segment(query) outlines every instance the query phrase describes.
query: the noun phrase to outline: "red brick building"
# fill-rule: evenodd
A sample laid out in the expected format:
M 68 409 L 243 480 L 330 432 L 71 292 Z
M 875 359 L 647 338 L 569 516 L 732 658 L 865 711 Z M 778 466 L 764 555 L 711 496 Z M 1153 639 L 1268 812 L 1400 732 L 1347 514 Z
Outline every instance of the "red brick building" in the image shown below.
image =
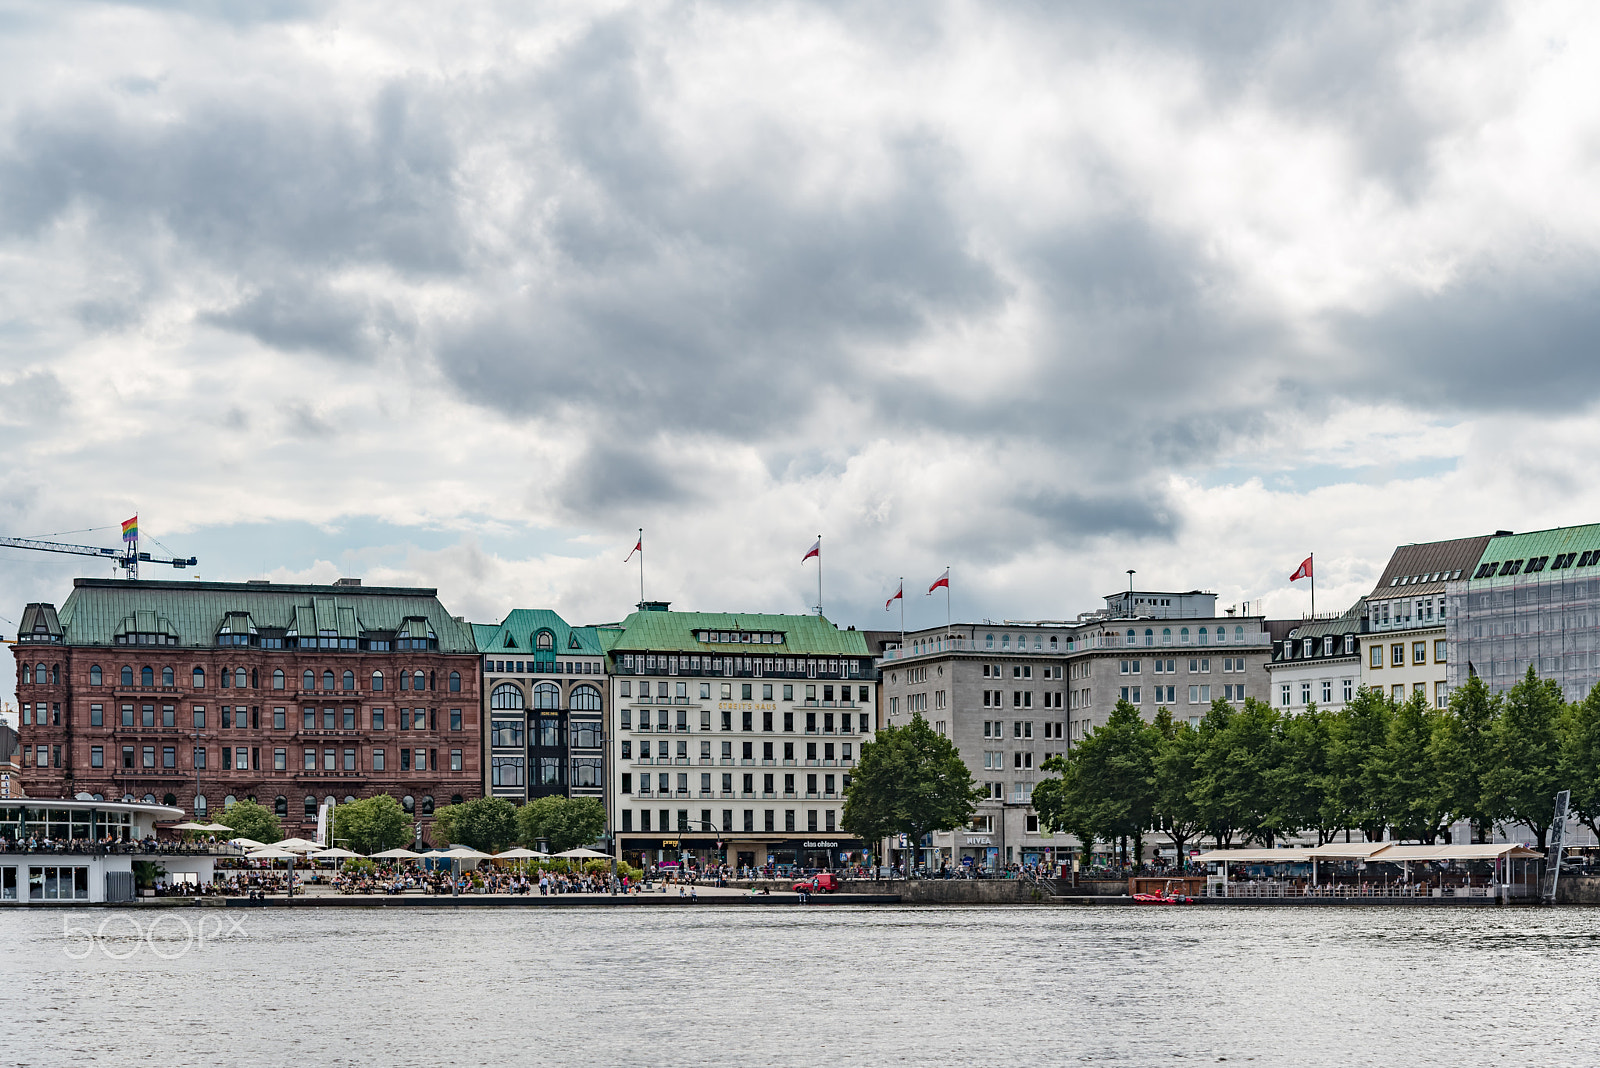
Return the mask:
M 341 580 L 333 586 L 79 579 L 64 605 L 29 604 L 21 617 L 16 646 L 21 776 L 29 796 L 144 800 L 183 807 L 199 818 L 246 797 L 275 809 L 288 834 L 314 830 L 318 805 L 390 793 L 426 826 L 436 806 L 482 795 L 480 664 L 470 626 L 448 614 L 432 589 L 361 587 L 359 580 Z

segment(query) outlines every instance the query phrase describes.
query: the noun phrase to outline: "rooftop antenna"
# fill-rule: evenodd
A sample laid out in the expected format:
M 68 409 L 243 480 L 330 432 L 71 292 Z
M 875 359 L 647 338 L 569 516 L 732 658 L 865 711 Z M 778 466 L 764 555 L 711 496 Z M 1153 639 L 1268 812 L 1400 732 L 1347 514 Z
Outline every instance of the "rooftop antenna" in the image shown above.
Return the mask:
M 1127 614 L 1129 618 L 1133 618 L 1133 578 L 1136 573 L 1136 569 L 1128 569 L 1126 573 L 1129 577 L 1129 589 L 1127 597 Z

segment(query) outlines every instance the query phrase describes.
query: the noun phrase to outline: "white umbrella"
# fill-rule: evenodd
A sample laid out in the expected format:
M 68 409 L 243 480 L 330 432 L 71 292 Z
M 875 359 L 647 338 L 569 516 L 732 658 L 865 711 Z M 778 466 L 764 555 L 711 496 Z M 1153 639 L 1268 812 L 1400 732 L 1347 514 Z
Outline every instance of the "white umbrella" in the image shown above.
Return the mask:
M 301 838 L 291 837 L 273 844 L 275 848 L 293 851 L 299 853 L 306 853 L 324 848 L 320 844 Z
M 420 858 L 422 854 L 401 847 L 380 852 L 371 855 L 371 859 L 413 859 Z
M 298 854 L 287 850 L 279 849 L 274 846 L 268 846 L 245 854 L 247 859 L 286 859 L 293 860 L 300 859 Z
M 550 854 L 521 847 L 517 847 L 494 855 L 494 859 L 508 860 L 513 859 L 525 859 L 548 858 Z
M 492 859 L 491 855 L 463 846 L 457 846 L 436 855 L 462 860 L 471 859 Z
M 268 848 L 266 844 L 244 837 L 236 837 L 229 840 L 229 844 L 249 850 Z
M 171 826 L 165 829 L 177 831 L 186 831 L 203 832 L 211 830 L 211 826 L 191 821 L 177 824 Z
M 217 823 L 211 823 L 202 826 L 201 829 L 211 833 L 231 833 L 233 828 Z
M 596 859 L 612 859 L 607 854 L 583 847 L 579 847 L 554 854 L 555 858 Z
M 308 853 L 307 857 L 318 859 L 329 859 L 360 858 L 364 855 L 342 848 L 335 847 L 316 852 Z

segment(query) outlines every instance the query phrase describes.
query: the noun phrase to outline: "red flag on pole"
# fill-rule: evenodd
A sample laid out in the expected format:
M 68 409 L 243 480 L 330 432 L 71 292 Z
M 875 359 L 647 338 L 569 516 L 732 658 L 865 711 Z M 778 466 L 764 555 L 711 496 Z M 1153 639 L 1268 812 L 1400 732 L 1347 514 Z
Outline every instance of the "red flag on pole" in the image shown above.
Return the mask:
M 642 535 L 636 543 L 636 544 L 625 559 L 624 562 L 628 562 L 635 553 L 642 553 Z
M 949 589 L 949 568 L 929 587 L 927 592 L 930 596 L 936 589 L 943 587 Z
M 903 581 L 894 594 L 886 601 L 885 610 L 889 611 L 894 601 L 903 598 Z
M 1291 582 L 1304 578 L 1309 579 L 1313 577 L 1313 564 L 1312 557 L 1308 556 L 1290 578 Z
M 802 558 L 802 563 L 814 557 L 820 558 L 820 536 L 814 544 Z

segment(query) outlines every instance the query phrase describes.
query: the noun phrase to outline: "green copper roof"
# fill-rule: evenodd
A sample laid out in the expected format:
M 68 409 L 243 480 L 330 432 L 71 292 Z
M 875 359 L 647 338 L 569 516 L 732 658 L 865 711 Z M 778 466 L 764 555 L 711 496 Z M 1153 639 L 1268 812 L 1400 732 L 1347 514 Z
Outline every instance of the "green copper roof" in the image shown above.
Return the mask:
M 595 627 L 572 627 L 554 611 L 542 609 L 515 609 L 498 625 L 473 624 L 472 629 L 478 653 L 553 659 L 571 655 L 600 655 L 603 651 Z M 550 648 L 538 649 L 538 637 L 541 632 L 549 633 Z
M 812 615 L 776 615 L 753 613 L 711 613 L 646 611 L 632 613 L 616 631 L 609 628 L 604 632 L 607 651 L 663 651 L 674 652 L 823 655 L 862 657 L 871 656 L 863 632 L 839 629 L 823 617 Z M 742 636 L 760 634 L 779 635 L 775 643 L 699 641 L 701 632 Z
M 433 589 L 206 582 L 142 581 L 79 578 L 59 613 L 65 645 L 113 645 L 118 634 L 149 633 L 175 636 L 179 647 L 215 647 L 218 634 L 244 628 L 284 628 L 301 636 L 315 636 L 319 630 L 334 631 L 339 637 L 356 637 L 369 632 L 395 632 L 400 636 L 437 637 L 440 652 L 474 653 L 471 628 L 449 616 Z
M 1463 578 L 1471 582 L 1474 588 L 1547 580 L 1556 581 L 1566 578 L 1600 577 L 1600 523 L 1519 534 L 1496 536 L 1489 541 L 1478 561 Z M 1490 563 L 1497 564 L 1493 576 L 1476 577 Z M 1570 554 L 1574 558 L 1570 564 L 1561 559 Z M 1502 574 L 1508 564 L 1512 574 Z M 1539 569 L 1530 573 L 1529 566 Z

